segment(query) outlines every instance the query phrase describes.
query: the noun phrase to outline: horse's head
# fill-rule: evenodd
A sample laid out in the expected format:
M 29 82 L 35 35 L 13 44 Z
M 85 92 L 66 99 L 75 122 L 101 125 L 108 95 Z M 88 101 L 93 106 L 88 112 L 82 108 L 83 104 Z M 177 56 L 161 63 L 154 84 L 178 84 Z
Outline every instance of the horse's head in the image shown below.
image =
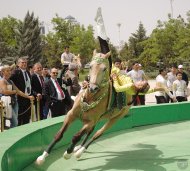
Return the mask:
M 94 51 L 92 60 L 90 64 L 90 69 L 89 74 L 90 78 L 89 83 L 90 92 L 94 93 L 95 92 L 96 92 L 102 87 L 106 84 L 108 83 L 109 79 L 109 74 L 110 76 L 109 70 L 109 66 L 108 57 L 110 56 L 110 52 L 106 53 L 108 54 L 97 53 Z
M 82 65 L 81 62 L 80 54 L 79 53 L 76 57 L 74 54 L 73 63 L 76 63 L 80 69 Z

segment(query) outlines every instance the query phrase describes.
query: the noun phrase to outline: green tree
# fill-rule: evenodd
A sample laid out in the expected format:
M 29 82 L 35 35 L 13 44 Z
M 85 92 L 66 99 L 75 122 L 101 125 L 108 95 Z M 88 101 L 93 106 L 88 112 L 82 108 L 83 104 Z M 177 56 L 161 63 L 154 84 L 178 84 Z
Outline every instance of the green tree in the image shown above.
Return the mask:
M 175 63 L 179 63 L 179 61 L 183 61 L 183 60 L 188 58 L 190 53 L 188 46 L 190 45 L 189 32 L 188 24 L 184 22 L 184 19 L 180 16 L 176 19 L 174 19 L 169 16 L 169 17 L 168 21 L 163 21 L 165 22 L 158 21 L 158 25 L 156 29 L 154 29 L 149 39 L 141 43 L 144 47 L 144 51 L 140 56 L 141 61 L 143 61 L 144 65 L 147 66 L 153 65 L 156 66 L 157 61 L 162 61 L 166 65 L 164 66 L 169 66 L 169 64 Z
M 92 55 L 92 51 L 96 46 L 95 40 L 93 36 L 94 35 L 92 26 L 88 26 L 87 29 L 83 26 L 81 26 L 78 24 L 74 24 L 65 20 L 57 15 L 56 16 L 56 17 L 52 19 L 52 22 L 54 26 L 53 30 L 56 32 L 50 33 L 45 37 L 44 42 L 43 55 L 45 56 L 42 58 L 46 58 L 49 66 L 61 66 L 60 57 L 64 50 L 64 45 L 69 45 L 70 47 L 71 52 L 75 54 L 75 55 L 80 54 L 82 60 L 82 64 L 88 62 Z
M 15 38 L 16 34 L 15 33 L 15 29 L 19 27 L 20 21 L 10 16 L 3 18 L 0 21 L 0 58 L 2 62 L 2 63 L 7 64 L 12 64 L 16 60 L 16 56 L 18 55 L 16 47 L 17 43 Z
M 129 47 L 127 43 L 126 42 L 120 52 L 121 58 L 122 60 L 126 61 L 130 60 L 130 56 Z
M 90 25 L 89 25 L 86 30 L 84 26 L 82 26 L 80 27 L 79 25 L 75 27 L 75 32 L 72 43 L 71 50 L 76 54 L 80 54 L 81 60 L 83 64 L 88 62 L 91 59 L 93 50 L 96 48 L 95 44 L 95 40 L 93 35 L 94 35 L 93 31 L 93 27 Z
M 42 49 L 41 45 L 42 43 L 41 39 L 39 22 L 38 18 L 36 18 L 35 19 L 33 11 L 31 14 L 28 11 L 24 19 L 23 23 L 22 23 L 17 31 L 17 35 L 18 47 L 19 56 L 28 56 L 29 63 L 33 64 L 36 62 L 40 61 L 42 57 Z
M 143 51 L 144 50 L 142 44 L 141 46 L 141 42 L 142 42 L 147 39 L 146 32 L 146 31 L 142 23 L 140 22 L 139 26 L 136 32 L 137 33 L 132 33 L 132 35 L 129 39 L 129 53 L 131 58 L 135 58 L 137 59 Z

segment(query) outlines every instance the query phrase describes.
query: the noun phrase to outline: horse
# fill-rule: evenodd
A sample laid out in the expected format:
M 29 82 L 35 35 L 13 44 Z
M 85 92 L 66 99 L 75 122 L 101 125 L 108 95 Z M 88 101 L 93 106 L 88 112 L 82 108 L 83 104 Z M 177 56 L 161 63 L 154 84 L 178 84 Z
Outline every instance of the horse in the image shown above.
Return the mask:
M 83 123 L 83 127 L 73 136 L 72 141 L 70 145 L 67 149 L 64 154 L 64 159 L 69 159 L 73 153 L 76 158 L 80 158 L 83 152 L 89 147 L 91 143 L 97 139 L 118 120 L 128 114 L 129 109 L 131 105 L 127 105 L 128 102 L 131 101 L 131 95 L 127 98 L 125 106 L 120 109 L 113 107 L 111 111 L 108 108 L 110 102 L 112 85 L 110 83 L 110 76 L 111 66 L 109 60 L 110 56 L 110 52 L 104 53 L 98 53 L 94 51 L 92 60 L 90 64 L 89 75 L 90 78 L 89 83 L 89 87 L 78 94 L 74 102 L 72 109 L 66 115 L 62 126 L 55 136 L 53 140 L 48 147 L 43 153 L 42 155 L 37 158 L 36 163 L 41 165 L 45 160 L 45 159 L 50 153 L 52 149 L 58 141 L 60 141 L 63 135 L 68 128 L 76 119 L 80 119 Z M 108 120 L 99 130 L 95 132 L 91 139 L 87 142 L 88 138 L 93 131 L 96 125 L 99 121 L 104 119 Z M 75 147 L 84 135 L 86 135 L 81 144 L 75 148 Z
M 74 55 L 73 62 L 73 63 L 77 64 L 79 69 L 81 69 L 82 66 L 81 61 L 80 54 L 76 55 L 78 56 Z

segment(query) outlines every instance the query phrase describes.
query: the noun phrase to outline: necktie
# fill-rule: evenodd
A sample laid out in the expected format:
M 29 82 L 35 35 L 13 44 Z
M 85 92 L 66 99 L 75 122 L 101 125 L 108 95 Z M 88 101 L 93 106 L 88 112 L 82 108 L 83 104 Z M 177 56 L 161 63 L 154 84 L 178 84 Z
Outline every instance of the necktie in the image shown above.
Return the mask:
M 24 73 L 25 75 L 25 81 L 28 81 L 28 78 L 26 70 Z
M 43 88 L 44 82 L 43 76 L 39 76 L 41 85 Z
M 63 98 L 64 100 L 65 96 L 58 82 L 57 81 L 56 79 L 55 81 L 56 85 L 60 93 L 62 98 Z

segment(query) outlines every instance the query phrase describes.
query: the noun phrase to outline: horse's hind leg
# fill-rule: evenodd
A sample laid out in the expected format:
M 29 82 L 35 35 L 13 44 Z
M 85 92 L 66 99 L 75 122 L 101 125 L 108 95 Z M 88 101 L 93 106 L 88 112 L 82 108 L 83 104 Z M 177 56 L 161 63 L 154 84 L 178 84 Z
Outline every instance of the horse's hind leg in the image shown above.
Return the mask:
M 53 140 L 48 147 L 43 153 L 42 155 L 37 158 L 36 162 L 38 165 L 42 164 L 45 160 L 45 159 L 50 153 L 52 149 L 58 141 L 60 141 L 63 136 L 64 133 L 67 129 L 70 124 L 74 121 L 74 117 L 70 114 L 72 113 L 68 113 L 60 130 L 58 131 Z
M 97 131 L 95 133 L 91 139 L 76 152 L 75 155 L 76 158 L 80 158 L 82 154 L 90 145 L 92 143 L 97 139 L 108 129 L 113 125 L 116 121 L 124 116 L 123 111 L 121 111 L 121 115 L 117 115 L 117 116 L 111 119 L 103 125 L 103 127 Z
M 73 136 L 71 145 L 68 147 L 64 154 L 64 158 L 67 159 L 69 159 L 70 158 L 72 153 L 74 150 L 75 146 L 81 139 L 83 135 L 87 133 L 87 135 L 83 141 L 82 144 L 84 144 L 92 131 L 93 130 L 89 124 L 85 124 L 87 125 L 84 125 L 82 129 L 77 133 Z M 91 129 L 90 130 L 90 131 L 87 130 Z

